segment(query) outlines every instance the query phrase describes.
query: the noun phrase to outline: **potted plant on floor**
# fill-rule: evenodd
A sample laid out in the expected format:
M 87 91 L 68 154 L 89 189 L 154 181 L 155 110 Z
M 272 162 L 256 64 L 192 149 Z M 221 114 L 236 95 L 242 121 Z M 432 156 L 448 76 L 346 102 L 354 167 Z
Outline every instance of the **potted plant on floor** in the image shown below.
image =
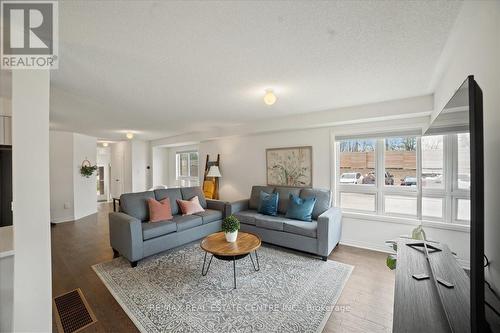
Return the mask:
M 231 243 L 236 241 L 238 233 L 238 231 L 240 228 L 240 223 L 238 219 L 233 215 L 230 215 L 223 220 L 221 229 L 225 234 L 226 241 Z

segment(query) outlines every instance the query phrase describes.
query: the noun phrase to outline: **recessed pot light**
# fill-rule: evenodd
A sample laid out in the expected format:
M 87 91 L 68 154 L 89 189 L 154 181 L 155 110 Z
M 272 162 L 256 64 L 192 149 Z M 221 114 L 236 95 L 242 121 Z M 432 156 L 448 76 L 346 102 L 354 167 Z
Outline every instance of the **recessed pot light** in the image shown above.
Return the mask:
M 129 139 L 133 139 L 134 135 L 132 132 L 128 132 L 126 135 L 127 138 Z

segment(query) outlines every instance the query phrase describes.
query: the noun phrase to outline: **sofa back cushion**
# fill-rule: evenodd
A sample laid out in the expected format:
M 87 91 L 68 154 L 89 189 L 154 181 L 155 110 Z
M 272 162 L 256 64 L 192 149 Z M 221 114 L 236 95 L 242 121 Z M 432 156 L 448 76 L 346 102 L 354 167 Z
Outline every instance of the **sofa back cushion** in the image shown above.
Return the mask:
M 149 221 L 149 212 L 148 199 L 152 198 L 153 200 L 155 197 L 154 191 L 146 191 L 148 192 L 130 193 L 122 194 L 120 197 L 120 208 L 122 212 L 133 217 L 138 219 L 141 221 Z
M 159 189 L 154 191 L 155 196 L 157 201 L 160 201 L 168 197 L 170 200 L 170 204 L 172 215 L 176 215 L 181 213 L 178 206 L 177 201 L 182 199 L 181 189 L 179 188 L 171 188 L 169 189 Z
M 300 188 L 287 187 L 277 186 L 274 191 L 279 194 L 279 196 L 278 213 L 282 214 L 286 214 L 288 204 L 289 200 L 291 194 L 298 196 L 299 196 L 300 192 Z
M 148 199 L 149 213 L 150 218 L 149 222 L 156 222 L 170 220 L 173 218 L 171 211 L 170 200 L 166 198 L 160 201 L 158 201 L 153 198 Z
M 260 192 L 262 191 L 269 194 L 274 192 L 274 187 L 272 186 L 252 186 L 251 197 L 250 195 L 249 204 L 249 209 L 256 210 L 258 210 L 259 205 L 260 201 Z
M 312 214 L 312 219 L 317 220 L 319 216 L 331 207 L 331 191 L 326 189 L 317 189 L 305 188 L 300 190 L 300 198 L 304 199 L 312 197 L 316 197 L 316 202 Z
M 201 188 L 202 187 L 183 187 L 182 189 L 181 187 L 182 200 L 189 200 L 198 195 L 198 199 L 200 204 L 202 208 L 206 209 L 207 207 L 207 203 L 203 192 Z
M 204 212 L 205 211 L 203 207 L 200 204 L 198 196 L 194 196 L 194 197 L 188 200 L 177 200 L 177 202 L 183 215 L 192 215 L 196 213 Z
M 258 212 L 265 215 L 276 216 L 277 214 L 279 198 L 279 193 L 275 193 L 275 192 L 269 194 L 261 190 L 260 195 L 260 200 L 258 208 Z
M 287 208 L 286 217 L 287 218 L 293 219 L 310 222 L 312 221 L 312 214 L 316 201 L 316 197 L 310 197 L 303 199 L 297 195 L 291 194 L 290 195 Z

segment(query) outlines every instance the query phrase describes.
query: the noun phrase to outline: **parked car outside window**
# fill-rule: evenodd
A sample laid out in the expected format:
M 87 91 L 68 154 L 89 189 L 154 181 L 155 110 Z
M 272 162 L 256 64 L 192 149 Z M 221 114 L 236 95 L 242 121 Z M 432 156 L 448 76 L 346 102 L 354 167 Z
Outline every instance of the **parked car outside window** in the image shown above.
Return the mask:
M 417 184 L 417 178 L 413 176 L 407 176 L 403 179 L 401 179 L 401 186 L 416 186 Z
M 363 178 L 364 178 L 361 173 L 357 172 L 352 172 L 348 173 L 343 173 L 340 178 L 340 183 L 343 184 L 363 184 Z

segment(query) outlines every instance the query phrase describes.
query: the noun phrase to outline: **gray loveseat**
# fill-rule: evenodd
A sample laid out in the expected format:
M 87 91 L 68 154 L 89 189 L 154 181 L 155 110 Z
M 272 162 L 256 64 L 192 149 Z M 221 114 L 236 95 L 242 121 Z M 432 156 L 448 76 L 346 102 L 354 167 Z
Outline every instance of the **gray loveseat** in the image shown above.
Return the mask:
M 331 192 L 327 190 L 304 188 L 299 188 L 264 186 L 253 186 L 250 199 L 241 200 L 231 203 L 227 212 L 235 215 L 241 223 L 241 230 L 256 233 L 266 242 L 318 255 L 326 261 L 328 256 L 341 239 L 341 223 L 342 217 L 340 209 L 331 206 Z M 313 222 L 299 221 L 285 218 L 290 192 L 303 198 L 314 196 L 316 200 L 312 216 Z M 278 216 L 270 216 L 261 214 L 257 212 L 261 190 L 267 193 L 279 192 Z
M 122 194 L 120 198 L 120 212 L 109 213 L 109 220 L 110 242 L 115 256 L 121 255 L 130 261 L 132 267 L 136 266 L 138 261 L 146 257 L 193 241 L 204 237 L 210 234 L 221 230 L 221 223 L 225 215 L 226 203 L 216 200 L 206 200 L 200 187 L 162 189 L 146 192 Z M 172 220 L 149 223 L 149 215 L 148 198 L 154 198 L 160 200 L 169 197 L 173 216 Z M 177 203 L 176 199 L 188 200 L 197 195 L 205 211 L 193 215 L 183 216 Z

